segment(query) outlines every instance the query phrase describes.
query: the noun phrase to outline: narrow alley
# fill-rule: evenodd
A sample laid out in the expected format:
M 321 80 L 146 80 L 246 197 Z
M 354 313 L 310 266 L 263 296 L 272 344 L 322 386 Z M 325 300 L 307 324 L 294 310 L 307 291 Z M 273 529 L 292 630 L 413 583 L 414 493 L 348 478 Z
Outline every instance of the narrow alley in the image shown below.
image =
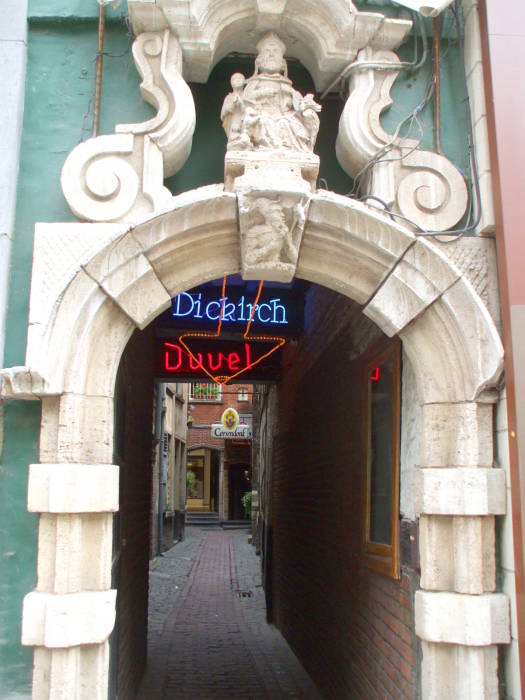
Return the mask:
M 149 651 L 147 670 L 138 696 L 139 700 L 178 699 L 218 700 L 231 698 L 254 699 L 304 698 L 313 700 L 321 697 L 279 631 L 266 622 L 264 593 L 261 584 L 260 563 L 249 543 L 247 530 L 208 530 L 187 527 L 185 539 L 152 563 L 150 575 L 148 646 Z

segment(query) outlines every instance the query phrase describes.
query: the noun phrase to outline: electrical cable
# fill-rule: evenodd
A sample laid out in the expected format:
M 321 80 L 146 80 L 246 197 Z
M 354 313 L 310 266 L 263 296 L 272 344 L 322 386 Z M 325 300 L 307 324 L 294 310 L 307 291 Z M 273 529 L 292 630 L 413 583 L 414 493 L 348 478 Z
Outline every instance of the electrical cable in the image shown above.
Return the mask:
M 470 192 L 467 219 L 470 223 L 463 227 L 446 231 L 438 231 L 426 230 L 407 217 L 391 211 L 386 202 L 380 201 L 391 217 L 402 219 L 417 229 L 416 236 L 440 239 L 440 243 L 452 243 L 462 236 L 475 231 L 481 219 L 481 196 L 478 170 L 474 145 L 472 120 L 464 55 L 464 34 L 459 18 L 459 0 L 455 0 L 454 6 L 449 7 L 453 15 L 457 33 L 464 90 L 464 101 L 466 114 L 467 138 L 469 157 L 474 193 Z M 363 176 L 373 165 L 390 160 L 403 160 L 413 149 L 397 158 L 386 159 L 382 157 L 396 146 L 392 143 L 397 139 L 401 127 L 411 118 L 417 117 L 432 95 L 432 91 L 428 86 L 423 99 L 413 112 L 403 119 L 397 127 L 393 137 L 362 169 L 356 176 L 354 188 L 347 196 L 358 194 Z M 471 194 L 475 194 L 476 216 L 473 222 L 472 218 L 474 207 L 474 198 Z M 366 196 L 360 199 L 373 198 L 379 201 L 378 197 L 372 196 Z M 381 211 L 380 206 L 368 205 Z M 434 84 L 434 75 L 429 83 Z M 446 236 L 446 240 L 441 239 Z
M 330 91 L 339 83 L 345 80 L 353 71 L 370 68 L 376 70 L 394 71 L 404 69 L 415 71 L 419 69 L 426 61 L 428 53 L 428 44 L 423 22 L 419 13 L 414 13 L 419 27 L 423 48 L 422 55 L 420 61 L 407 62 L 403 61 L 397 62 L 354 61 L 344 68 L 340 73 L 319 96 L 319 100 L 323 100 Z M 415 49 L 417 49 L 417 36 L 415 39 Z

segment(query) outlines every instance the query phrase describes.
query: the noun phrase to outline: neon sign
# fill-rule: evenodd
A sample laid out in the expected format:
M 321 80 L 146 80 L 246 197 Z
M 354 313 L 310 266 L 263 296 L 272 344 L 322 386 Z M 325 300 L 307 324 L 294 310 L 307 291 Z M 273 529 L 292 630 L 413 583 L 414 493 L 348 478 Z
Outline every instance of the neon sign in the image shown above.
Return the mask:
M 181 371 L 194 372 L 199 372 L 206 368 L 210 372 L 236 372 L 243 368 L 252 369 L 252 354 L 249 342 L 240 343 L 237 351 L 232 351 L 230 348 L 226 349 L 223 344 L 221 350 L 217 348 L 213 351 L 188 353 L 180 344 L 166 341 L 164 345 L 164 371 L 176 373 Z
M 378 382 L 380 377 L 380 372 L 379 367 L 376 367 L 375 369 L 370 372 L 369 379 L 372 382 Z
M 277 379 L 280 374 L 281 352 L 275 352 L 277 340 L 258 341 L 250 338 L 241 340 L 200 338 L 186 338 L 182 340 L 191 347 L 191 352 L 187 351 L 183 344 L 178 338 L 162 339 L 157 352 L 157 374 L 174 380 L 193 379 L 203 376 L 219 383 L 225 383 L 226 377 L 231 378 L 241 373 L 246 380 L 268 381 Z
M 232 301 L 230 297 L 207 300 L 201 292 L 192 293 L 184 292 L 174 298 L 171 314 L 175 319 L 185 319 L 215 321 L 219 321 L 223 304 L 222 321 L 226 323 L 248 322 L 253 316 L 253 320 L 264 325 L 268 324 L 275 325 L 288 325 L 287 309 L 280 297 L 270 299 L 263 303 L 253 304 L 249 303 L 244 294 Z

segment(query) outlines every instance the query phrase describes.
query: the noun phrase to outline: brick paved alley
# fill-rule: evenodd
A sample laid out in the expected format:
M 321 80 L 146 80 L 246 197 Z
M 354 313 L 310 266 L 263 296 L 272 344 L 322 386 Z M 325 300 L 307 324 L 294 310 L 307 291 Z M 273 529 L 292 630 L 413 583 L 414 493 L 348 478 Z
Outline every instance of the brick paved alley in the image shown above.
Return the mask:
M 261 584 L 260 563 L 248 541 L 247 531 L 202 530 L 198 528 L 187 528 L 185 541 L 176 545 L 162 557 L 155 560 L 150 571 L 150 607 L 148 637 L 148 668 L 138 696 L 139 700 L 176 699 L 182 698 L 186 700 L 259 699 L 301 698 L 315 700 L 320 696 L 278 630 L 266 623 L 264 595 Z

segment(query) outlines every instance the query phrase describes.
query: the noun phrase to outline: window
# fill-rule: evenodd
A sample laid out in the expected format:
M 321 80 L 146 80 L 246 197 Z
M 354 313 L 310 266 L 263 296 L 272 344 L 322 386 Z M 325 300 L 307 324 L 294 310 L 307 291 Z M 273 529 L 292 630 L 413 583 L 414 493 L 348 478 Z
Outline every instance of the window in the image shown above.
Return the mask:
M 244 387 L 240 387 L 238 390 L 238 394 L 237 398 L 238 402 L 244 402 L 248 401 L 249 398 L 248 393 L 248 388 Z
M 364 525 L 364 546 L 368 566 L 393 577 L 399 578 L 398 545 L 399 502 L 399 427 L 400 405 L 400 343 L 396 340 L 374 354 L 368 355 L 363 364 L 363 463 L 365 468 L 364 489 L 365 520 Z
M 222 386 L 209 382 L 196 382 L 198 383 L 191 383 L 190 400 L 209 401 L 217 402 L 221 400 L 222 391 L 221 393 Z

